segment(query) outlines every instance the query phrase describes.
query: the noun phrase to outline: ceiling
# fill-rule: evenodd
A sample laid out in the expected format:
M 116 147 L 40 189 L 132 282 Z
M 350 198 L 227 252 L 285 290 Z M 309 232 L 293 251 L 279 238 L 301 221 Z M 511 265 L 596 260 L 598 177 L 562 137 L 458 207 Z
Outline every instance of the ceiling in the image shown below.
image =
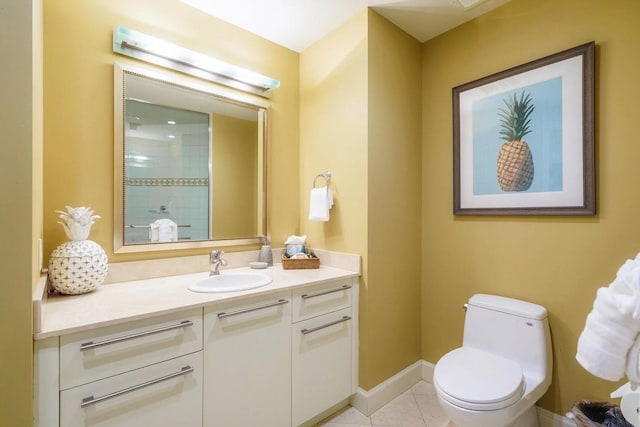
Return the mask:
M 421 42 L 428 40 L 510 1 L 511 0 L 232 0 L 179 0 L 185 3 L 264 38 L 295 51 L 300 52 L 347 21 L 365 8 L 370 7 Z

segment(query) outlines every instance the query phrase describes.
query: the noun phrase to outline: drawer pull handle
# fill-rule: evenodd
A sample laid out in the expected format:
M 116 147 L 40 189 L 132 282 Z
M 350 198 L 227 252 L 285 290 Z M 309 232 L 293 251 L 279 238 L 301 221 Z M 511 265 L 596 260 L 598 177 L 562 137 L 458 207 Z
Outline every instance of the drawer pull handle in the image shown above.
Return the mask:
M 243 314 L 268 308 L 286 304 L 290 301 L 283 299 L 281 299 L 276 302 L 245 309 L 243 309 L 231 312 L 221 312 L 216 315 L 221 319 L 241 314 Z
M 82 399 L 81 408 L 106 400 L 137 390 L 181 376 L 185 375 L 194 371 L 194 368 L 190 366 L 185 366 L 180 371 L 163 376 L 128 388 L 124 389 L 105 395 L 97 397 L 90 396 Z
M 352 286 L 348 285 L 343 285 L 342 287 L 321 292 L 313 294 L 305 294 L 301 295 L 302 300 L 303 299 L 308 299 L 333 293 L 351 289 Z
M 302 329 L 301 332 L 304 335 L 306 335 L 317 331 L 346 321 L 351 320 L 351 316 L 343 316 L 342 319 L 337 320 L 320 326 L 309 329 Z
M 183 328 L 187 326 L 192 326 L 193 322 L 189 320 L 182 322 L 178 324 L 166 326 L 125 336 L 115 338 L 102 341 L 94 342 L 91 341 L 81 344 L 80 349 L 82 351 L 90 349 L 108 345 L 133 339 L 141 337 L 171 330 L 176 329 Z

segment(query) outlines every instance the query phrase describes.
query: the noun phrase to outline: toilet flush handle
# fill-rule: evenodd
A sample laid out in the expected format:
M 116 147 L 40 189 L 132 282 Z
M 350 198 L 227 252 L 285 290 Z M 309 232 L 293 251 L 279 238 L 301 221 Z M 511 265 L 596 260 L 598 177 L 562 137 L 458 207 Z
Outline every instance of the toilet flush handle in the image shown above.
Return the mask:
M 466 312 L 468 308 L 468 304 L 464 303 L 466 304 L 463 304 L 463 307 L 462 307 L 465 312 Z

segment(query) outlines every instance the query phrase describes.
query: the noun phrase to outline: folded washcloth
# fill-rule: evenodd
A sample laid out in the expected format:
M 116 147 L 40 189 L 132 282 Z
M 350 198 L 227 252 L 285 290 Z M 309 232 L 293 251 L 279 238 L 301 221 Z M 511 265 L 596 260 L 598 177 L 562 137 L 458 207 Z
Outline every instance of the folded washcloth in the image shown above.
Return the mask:
M 333 198 L 331 190 L 326 185 L 325 187 L 315 188 L 311 189 L 310 199 L 309 216 L 309 220 L 314 221 L 329 221 L 329 211 L 333 205 Z
M 291 244 L 296 245 L 304 245 L 306 241 L 306 235 L 299 236 L 295 235 L 292 235 L 288 237 L 284 243 L 285 243 L 285 245 Z
M 640 255 L 636 259 L 627 261 L 619 270 L 615 280 L 606 288 L 599 288 L 591 313 L 587 317 L 585 327 L 580 336 L 578 342 L 576 358 L 585 369 L 595 376 L 612 381 L 617 381 L 623 377 L 628 364 L 627 357 L 640 332 Z
M 168 242 L 177 241 L 178 233 L 178 228 L 176 223 L 169 219 L 160 219 L 149 225 L 150 227 L 149 233 L 151 242 Z

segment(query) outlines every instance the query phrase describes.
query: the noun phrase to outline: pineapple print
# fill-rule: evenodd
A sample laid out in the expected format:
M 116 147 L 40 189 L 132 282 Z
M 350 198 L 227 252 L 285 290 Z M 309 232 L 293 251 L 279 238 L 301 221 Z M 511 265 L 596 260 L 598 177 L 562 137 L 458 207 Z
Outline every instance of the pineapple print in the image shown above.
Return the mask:
M 528 144 L 524 141 L 523 137 L 531 132 L 529 128 L 530 122 L 530 116 L 534 109 L 531 96 L 523 91 L 518 100 L 517 93 L 503 101 L 506 107 L 499 109 L 501 138 L 507 141 L 501 147 L 497 161 L 497 176 L 499 184 L 502 190 L 508 192 L 529 190 L 534 176 L 534 166 L 532 154 Z

